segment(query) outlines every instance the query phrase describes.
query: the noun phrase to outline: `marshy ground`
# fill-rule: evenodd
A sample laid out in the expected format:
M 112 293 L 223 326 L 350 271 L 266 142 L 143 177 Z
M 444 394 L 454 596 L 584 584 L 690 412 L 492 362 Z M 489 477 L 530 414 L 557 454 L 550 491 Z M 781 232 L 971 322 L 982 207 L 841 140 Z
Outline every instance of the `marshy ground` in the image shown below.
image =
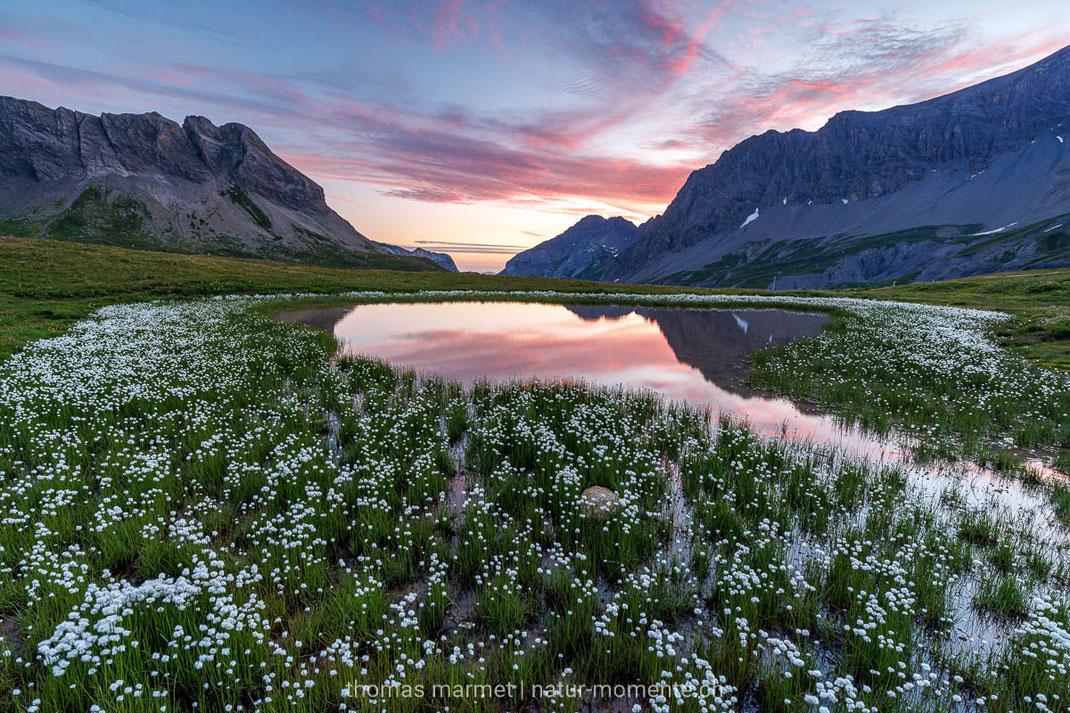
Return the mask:
M 1070 701 L 1070 554 L 1066 490 L 1023 465 L 1022 452 L 1040 453 L 1053 473 L 1070 442 L 1070 388 L 1066 375 L 1029 364 L 997 345 L 991 334 L 1004 317 L 978 311 L 818 297 L 588 295 L 586 303 L 808 309 L 835 315 L 823 336 L 756 353 L 751 383 L 808 398 L 875 431 L 908 435 L 921 456 L 895 463 L 857 461 L 834 449 L 755 435 L 744 425 L 644 393 L 561 383 L 459 384 L 394 370 L 383 363 L 338 355 L 334 338 L 266 316 L 323 298 L 222 298 L 107 306 L 58 337 L 33 343 L 0 364 L 0 585 L 3 708 L 28 711 L 357 710 L 578 710 L 589 704 L 614 710 L 1057 711 Z M 451 293 L 389 296 L 393 299 L 512 299 L 561 301 L 561 294 Z M 590 511 L 579 495 L 591 485 L 614 490 L 621 504 L 609 517 Z M 348 302 L 385 300 L 382 293 L 339 296 Z M 1004 465 L 1013 478 L 979 466 L 978 459 Z

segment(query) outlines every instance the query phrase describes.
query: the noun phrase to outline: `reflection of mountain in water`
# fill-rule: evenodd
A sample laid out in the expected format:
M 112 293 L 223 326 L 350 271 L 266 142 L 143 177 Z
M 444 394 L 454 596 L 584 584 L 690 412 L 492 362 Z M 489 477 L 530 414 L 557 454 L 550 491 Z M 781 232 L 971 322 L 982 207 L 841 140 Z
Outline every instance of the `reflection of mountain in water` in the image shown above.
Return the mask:
M 302 324 L 334 334 L 334 326 L 353 310 L 352 306 L 312 309 L 286 312 L 275 315 L 276 319 L 283 322 Z
M 727 391 L 746 396 L 755 393 L 741 387 L 748 354 L 755 350 L 775 345 L 785 344 L 800 338 L 818 336 L 828 316 L 772 310 L 727 310 L 664 308 L 635 308 L 623 306 L 590 306 L 572 305 L 565 308 L 582 319 L 592 321 L 600 319 L 620 320 L 633 312 L 658 327 L 678 362 L 698 370 L 706 380 Z M 280 321 L 303 324 L 333 333 L 337 323 L 354 310 L 352 306 L 293 311 L 275 315 Z
M 750 352 L 770 346 L 785 344 L 800 338 L 817 336 L 829 318 L 824 315 L 789 312 L 778 310 L 739 310 L 729 311 L 701 309 L 661 308 L 636 308 L 617 306 L 585 306 L 573 305 L 566 308 L 584 320 L 620 319 L 633 312 L 659 327 L 679 362 L 699 370 L 705 379 L 729 391 L 743 393 L 741 386 L 747 356 Z

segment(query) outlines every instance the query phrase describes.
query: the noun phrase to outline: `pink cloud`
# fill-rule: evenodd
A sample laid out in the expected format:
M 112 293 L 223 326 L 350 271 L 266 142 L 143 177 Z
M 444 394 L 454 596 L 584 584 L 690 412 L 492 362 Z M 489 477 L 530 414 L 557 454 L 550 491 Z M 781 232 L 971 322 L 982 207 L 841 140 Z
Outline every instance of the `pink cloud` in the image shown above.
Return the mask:
M 43 49 L 52 44 L 47 38 L 39 35 L 35 35 L 19 31 L 10 27 L 0 26 L 0 40 L 11 43 L 17 44 L 37 50 Z
M 667 203 L 692 167 L 688 165 L 663 166 L 599 157 L 512 149 L 499 145 L 446 134 L 397 134 L 382 137 L 379 144 L 336 155 L 282 151 L 284 158 L 314 177 L 361 182 L 377 186 L 388 195 L 434 202 L 519 201 L 526 199 L 551 200 L 581 199 L 633 207 Z
M 377 26 L 440 51 L 467 42 L 515 47 L 538 40 L 555 48 L 582 68 L 582 76 L 567 78 L 569 102 L 550 97 L 543 108 L 516 113 L 439 104 L 392 86 L 405 82 L 345 68 L 325 75 L 275 74 L 235 65 L 198 64 L 194 61 L 123 66 L 124 75 L 46 63 L 37 54 L 25 59 L 0 58 L 11 91 L 63 97 L 63 103 L 82 109 L 79 100 L 140 110 L 190 107 L 216 120 L 248 123 L 287 159 L 317 179 L 360 182 L 391 196 L 433 203 L 496 201 L 539 207 L 549 201 L 571 203 L 578 212 L 609 204 L 630 215 L 649 214 L 669 202 L 689 172 L 742 138 L 769 128 L 811 127 L 842 108 L 874 108 L 924 99 L 1025 64 L 1055 50 L 1066 39 L 1034 34 L 984 42 L 958 25 L 913 30 L 885 17 L 845 25 L 815 22 L 806 10 L 774 14 L 748 29 L 752 38 L 768 36 L 789 19 L 801 19 L 816 34 L 793 68 L 774 74 L 719 58 L 710 39 L 729 13 L 746 16 L 739 0 L 726 0 L 709 9 L 670 0 L 593 3 L 548 0 L 524 6 L 531 27 L 506 27 L 506 4 L 500 0 L 415 0 L 398 4 L 327 5 L 333 19 Z M 0 38 L 27 45 L 44 40 L 0 27 Z M 638 127 L 623 140 L 614 135 L 622 128 Z
M 332 15 L 348 17 L 355 15 L 363 20 L 374 23 L 404 38 L 428 42 L 435 50 L 466 41 L 484 38 L 494 47 L 501 49 L 503 45 L 495 23 L 495 15 L 506 4 L 506 0 L 432 0 L 428 1 L 412 0 L 400 3 L 371 0 L 357 4 L 356 8 L 330 3 L 328 7 Z

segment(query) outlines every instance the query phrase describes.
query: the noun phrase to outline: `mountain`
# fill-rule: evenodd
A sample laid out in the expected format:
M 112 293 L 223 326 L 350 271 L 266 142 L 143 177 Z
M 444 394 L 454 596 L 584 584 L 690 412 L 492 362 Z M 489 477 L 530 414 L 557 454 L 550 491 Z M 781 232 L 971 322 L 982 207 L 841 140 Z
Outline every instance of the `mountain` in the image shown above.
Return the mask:
M 615 257 L 638 238 L 639 231 L 635 225 L 622 217 L 606 218 L 590 214 L 559 235 L 517 255 L 510 259 L 500 274 L 507 275 L 534 276 L 538 275 L 567 278 L 592 278 L 601 274 Z
M 360 266 L 408 269 L 442 269 L 428 260 L 373 243 L 327 206 L 322 187 L 276 156 L 250 128 L 234 122 L 217 127 L 204 117 L 188 116 L 181 125 L 156 113 L 89 115 L 63 108 L 53 110 L 35 102 L 0 96 L 0 233 L 40 236 L 174 251 L 295 260 L 333 266 Z
M 836 114 L 819 131 L 771 131 L 749 138 L 722 154 L 716 162 L 692 173 L 664 213 L 640 226 L 637 239 L 593 277 L 614 281 L 781 288 L 829 287 L 854 283 L 935 280 L 997 271 L 1070 266 L 1070 46 L 1029 67 L 929 101 L 872 112 L 849 111 Z
M 413 249 L 409 249 L 399 246 L 378 242 L 374 242 L 375 246 L 388 253 L 394 255 L 406 256 L 430 259 L 441 267 L 450 272 L 458 272 L 458 268 L 450 255 L 446 253 L 433 252 L 419 247 Z

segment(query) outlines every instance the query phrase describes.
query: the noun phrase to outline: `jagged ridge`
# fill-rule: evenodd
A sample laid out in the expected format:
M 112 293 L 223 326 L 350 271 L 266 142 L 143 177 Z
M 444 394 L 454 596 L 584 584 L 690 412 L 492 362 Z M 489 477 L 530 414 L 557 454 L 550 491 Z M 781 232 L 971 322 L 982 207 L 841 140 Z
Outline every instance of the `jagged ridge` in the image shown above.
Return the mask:
M 767 287 L 779 276 L 776 287 L 826 287 L 844 283 L 948 278 L 998 270 L 1037 268 L 1070 264 L 1070 238 L 1062 218 L 1070 209 L 1070 67 L 1070 47 L 1024 69 L 930 101 L 873 112 L 848 111 L 837 114 L 817 131 L 768 132 L 748 139 L 727 151 L 714 163 L 692 173 L 664 213 L 640 226 L 636 240 L 592 277 L 608 280 Z
M 90 115 L 64 108 L 53 110 L 35 102 L 0 96 L 0 231 L 178 251 L 289 259 L 341 266 L 433 266 L 408 256 L 395 257 L 365 237 L 326 205 L 322 188 L 273 153 L 251 128 L 233 122 L 218 127 L 204 117 L 188 116 L 181 125 L 156 113 Z
M 639 232 L 635 225 L 622 217 L 606 218 L 595 215 L 590 215 L 583 218 L 564 232 L 557 236 L 515 256 L 509 260 L 501 274 L 525 276 L 544 276 L 580 279 L 599 276 L 606 267 L 621 251 L 629 246 L 638 238 Z

